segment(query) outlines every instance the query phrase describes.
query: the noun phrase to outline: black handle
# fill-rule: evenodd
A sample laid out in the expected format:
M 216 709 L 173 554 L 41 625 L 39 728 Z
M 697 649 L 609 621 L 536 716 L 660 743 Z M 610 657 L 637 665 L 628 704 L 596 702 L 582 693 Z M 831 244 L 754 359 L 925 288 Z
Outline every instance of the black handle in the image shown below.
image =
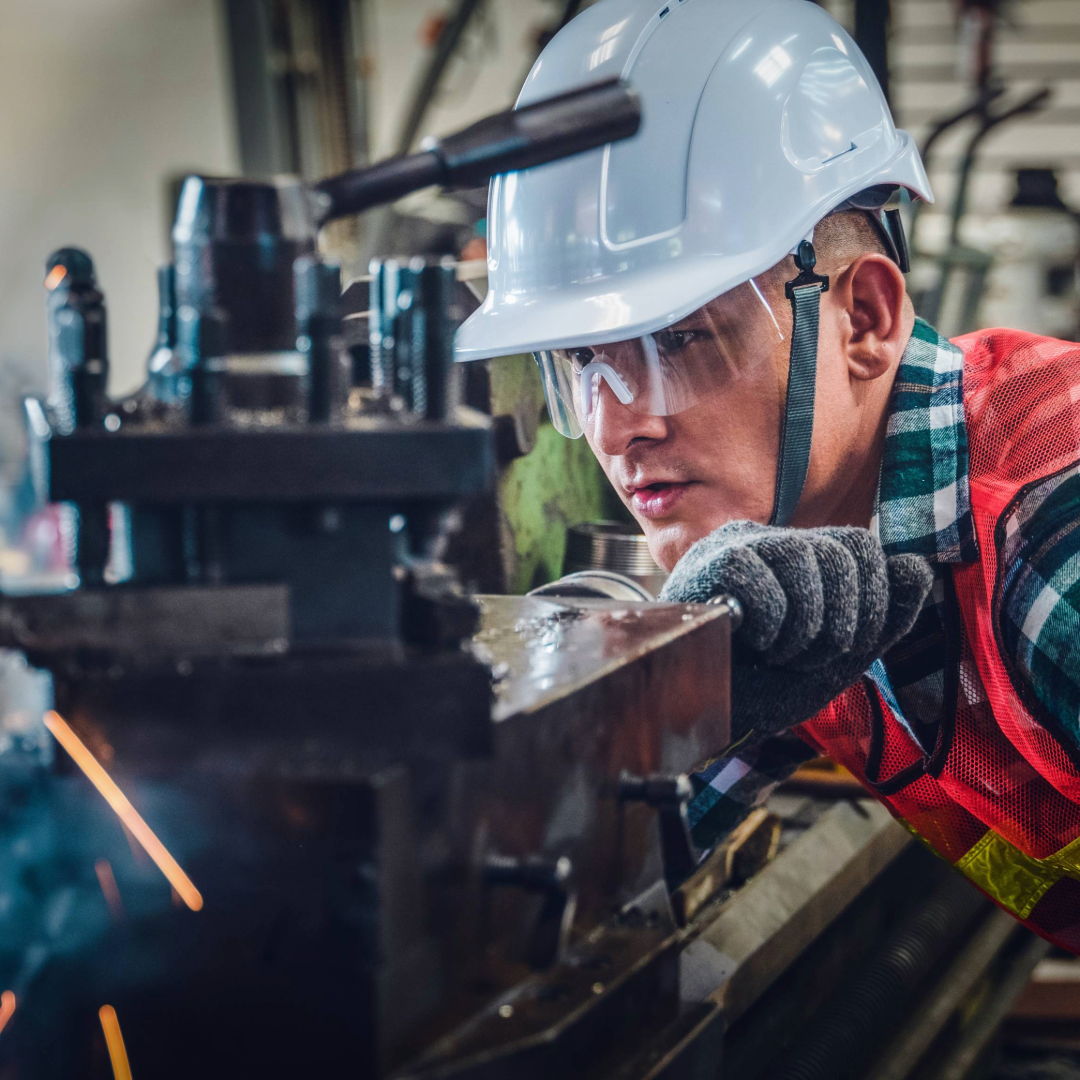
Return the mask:
M 533 167 L 632 136 L 640 127 L 641 113 L 638 97 L 622 80 L 614 79 L 485 118 L 462 131 L 445 138 L 423 153 L 390 159 L 365 170 L 358 170 L 320 181 L 315 189 L 329 199 L 320 216 L 320 223 L 386 203 L 429 185 L 473 186 L 499 173 Z

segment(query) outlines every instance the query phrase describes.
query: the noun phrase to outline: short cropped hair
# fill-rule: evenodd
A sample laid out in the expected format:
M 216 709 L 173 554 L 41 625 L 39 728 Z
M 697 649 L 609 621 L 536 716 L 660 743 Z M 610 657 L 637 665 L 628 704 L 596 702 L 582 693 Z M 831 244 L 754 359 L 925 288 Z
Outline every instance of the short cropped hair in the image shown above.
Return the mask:
M 889 254 L 880 234 L 865 211 L 854 210 L 832 212 L 818 223 L 814 231 L 814 244 L 820 266 L 833 270 L 846 266 L 859 256 L 866 253 Z
M 816 270 L 826 274 L 836 274 L 865 253 L 889 254 L 880 234 L 864 211 L 844 210 L 832 212 L 816 224 L 813 237 L 817 259 Z M 791 256 L 785 257 L 757 280 L 770 294 L 783 295 L 783 284 L 798 273 Z

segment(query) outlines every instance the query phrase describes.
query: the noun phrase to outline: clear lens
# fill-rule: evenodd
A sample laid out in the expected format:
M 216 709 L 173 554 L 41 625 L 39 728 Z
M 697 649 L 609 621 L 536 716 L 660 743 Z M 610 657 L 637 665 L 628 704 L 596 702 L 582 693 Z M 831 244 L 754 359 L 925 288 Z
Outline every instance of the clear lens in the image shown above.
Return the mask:
M 724 388 L 760 365 L 784 339 L 781 329 L 757 283 L 752 279 L 721 296 L 672 326 L 639 338 L 602 345 L 537 353 L 549 413 L 556 430 L 570 438 L 578 438 L 592 423 L 601 396 L 609 393 L 616 403 L 642 415 L 669 416 L 684 412 L 723 392 Z

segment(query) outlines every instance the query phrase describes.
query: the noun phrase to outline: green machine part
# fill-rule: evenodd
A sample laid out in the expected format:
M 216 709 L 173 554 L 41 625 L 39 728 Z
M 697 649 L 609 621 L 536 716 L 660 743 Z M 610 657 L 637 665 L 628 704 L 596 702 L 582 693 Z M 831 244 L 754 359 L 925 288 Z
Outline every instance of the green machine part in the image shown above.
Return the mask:
M 514 356 L 489 362 L 491 414 L 514 416 L 521 426 L 536 431 L 532 450 L 501 467 L 498 490 L 499 529 L 507 592 L 521 594 L 561 576 L 567 529 L 574 524 L 602 519 L 630 519 L 583 437 L 573 441 L 560 435 L 548 421 L 538 369 L 531 356 Z

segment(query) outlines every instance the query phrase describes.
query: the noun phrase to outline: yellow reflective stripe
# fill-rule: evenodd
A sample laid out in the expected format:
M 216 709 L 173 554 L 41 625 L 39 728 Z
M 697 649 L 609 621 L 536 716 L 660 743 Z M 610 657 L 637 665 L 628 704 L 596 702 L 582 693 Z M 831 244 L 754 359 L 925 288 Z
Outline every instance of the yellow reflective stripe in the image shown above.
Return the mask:
M 1038 901 L 1064 873 L 1051 860 L 1077 846 L 1075 841 L 1060 852 L 1043 860 L 1032 859 L 991 829 L 955 864 L 965 875 L 1009 911 L 1021 919 L 1026 919 Z
M 1075 878 L 1080 879 L 1080 835 L 1076 839 L 1055 853 L 1045 858 L 1042 862 L 1056 867 L 1065 875 Z
M 1052 885 L 1065 876 L 1080 880 L 1080 836 L 1054 853 L 1040 860 L 1030 856 L 990 829 L 954 865 L 967 877 L 1019 919 L 1027 919 L 1034 907 Z M 936 854 L 942 855 L 910 821 L 900 818 L 902 824 Z

